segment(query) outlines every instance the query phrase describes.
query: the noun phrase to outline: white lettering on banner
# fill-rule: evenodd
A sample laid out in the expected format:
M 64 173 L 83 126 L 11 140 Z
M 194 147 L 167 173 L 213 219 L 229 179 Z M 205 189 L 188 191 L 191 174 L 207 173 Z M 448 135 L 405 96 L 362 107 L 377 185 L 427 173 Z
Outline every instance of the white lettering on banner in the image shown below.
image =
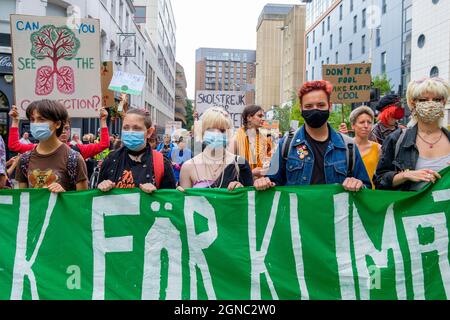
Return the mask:
M 161 273 L 161 253 L 162 249 L 166 249 L 168 254 L 168 283 L 166 293 L 166 300 L 181 300 L 182 286 L 182 242 L 180 237 L 180 233 L 171 222 L 169 218 L 156 218 L 154 223 L 147 235 L 145 239 L 144 264 L 142 291 L 142 300 L 158 300 L 160 296 L 162 274 Z
M 0 196 L 0 204 L 7 205 L 12 205 L 13 203 L 13 197 L 11 196 Z
M 353 279 L 352 261 L 350 253 L 349 218 L 349 193 L 342 193 L 334 196 L 334 211 L 335 215 L 334 219 L 335 227 L 335 231 L 336 253 L 339 277 L 341 296 L 342 300 L 355 300 L 356 298 L 354 278 Z
M 49 222 L 51 216 L 56 203 L 57 195 L 51 192 L 47 209 L 41 231 L 35 248 L 29 260 L 26 259 L 28 236 L 28 228 L 30 201 L 30 194 L 23 192 L 20 197 L 19 221 L 16 244 L 16 251 L 14 263 L 13 280 L 11 294 L 11 300 L 18 300 L 22 299 L 24 282 L 24 277 L 27 276 L 29 280 L 31 289 L 31 295 L 33 300 L 39 299 L 39 298 L 35 276 L 32 267 L 35 261 L 46 232 Z
M 66 273 L 70 275 L 66 282 L 66 285 L 69 290 L 77 290 L 81 289 L 81 271 L 80 267 L 75 265 L 72 265 L 67 268 Z
M 424 272 L 422 258 L 423 254 L 431 252 L 437 252 L 439 259 L 439 266 L 447 299 L 450 299 L 450 266 L 448 256 L 448 248 L 449 242 L 446 216 L 445 213 L 437 213 L 427 215 L 407 217 L 403 218 L 403 222 L 411 257 L 411 266 L 413 282 L 414 299 L 421 300 L 425 300 L 425 293 Z M 432 235 L 432 243 L 425 243 L 421 241 L 419 233 L 427 229 Z
M 385 218 L 381 240 L 380 251 L 375 247 L 365 229 L 355 205 L 353 211 L 353 235 L 356 263 L 359 280 L 360 298 L 363 300 L 370 300 L 371 271 L 376 271 L 372 267 L 370 271 L 366 263 L 366 257 L 371 256 L 377 268 L 388 268 L 388 250 L 392 250 L 394 259 L 396 276 L 396 288 L 398 300 L 406 300 L 406 287 L 402 254 L 399 246 L 394 217 L 393 203 L 388 209 Z M 377 282 L 381 279 L 375 279 Z
M 290 200 L 290 215 L 291 233 L 293 248 L 295 264 L 296 264 L 296 271 L 300 289 L 300 293 L 301 299 L 305 300 L 309 299 L 309 295 L 305 280 L 304 271 L 304 265 L 302 247 L 301 236 L 298 215 L 298 196 L 294 194 L 289 194 Z
M 278 296 L 273 284 L 273 282 L 269 274 L 265 264 L 265 260 L 276 219 L 280 196 L 281 192 L 276 192 L 272 206 L 270 217 L 264 235 L 260 250 L 257 250 L 256 226 L 255 191 L 248 192 L 248 223 L 251 266 L 251 300 L 261 300 L 261 291 L 260 276 L 263 272 L 266 278 L 271 294 L 274 299 L 278 300 Z
M 198 267 L 201 273 L 206 292 L 208 299 L 216 300 L 216 296 L 208 266 L 203 250 L 208 248 L 217 238 L 218 232 L 214 208 L 212 206 L 205 197 L 185 197 L 185 220 L 189 250 L 190 282 L 191 300 L 197 300 L 198 298 L 197 285 L 198 287 L 196 266 Z M 197 213 L 207 219 L 208 230 L 200 234 L 195 234 L 194 213 Z
M 103 300 L 105 297 L 105 257 L 106 253 L 117 252 L 129 252 L 133 251 L 133 236 L 116 237 L 106 238 L 104 227 L 104 216 L 131 215 L 140 215 L 140 193 L 133 193 L 135 194 L 113 195 L 94 197 L 92 205 L 92 221 L 93 243 L 93 255 L 94 259 L 93 264 L 94 271 L 93 274 L 94 279 L 93 284 L 93 300 Z
M 439 202 L 450 201 L 450 189 L 445 189 L 447 190 L 434 191 L 432 194 L 433 198 L 435 202 Z

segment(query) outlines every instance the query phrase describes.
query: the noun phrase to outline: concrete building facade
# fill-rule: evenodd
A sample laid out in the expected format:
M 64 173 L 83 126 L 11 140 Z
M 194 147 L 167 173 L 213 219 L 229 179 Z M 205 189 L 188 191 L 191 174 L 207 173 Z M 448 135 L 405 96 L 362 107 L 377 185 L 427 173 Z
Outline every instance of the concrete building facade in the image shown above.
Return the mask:
M 305 6 L 299 5 L 267 4 L 263 9 L 259 17 L 257 27 L 256 84 L 256 103 L 262 106 L 267 112 L 274 106 L 284 105 L 292 100 L 292 97 L 303 82 L 304 62 L 304 42 L 305 20 Z
M 246 91 L 246 105 L 255 104 L 255 87 L 254 83 L 255 73 L 256 52 L 252 50 L 228 49 L 214 48 L 200 48 L 196 50 L 196 81 L 195 88 L 196 92 L 201 90 L 222 91 Z
M 186 92 L 187 84 L 186 77 L 183 66 L 177 62 L 176 65 L 176 77 L 175 84 L 176 82 L 175 99 L 175 120 L 183 122 L 184 125 L 186 125 L 186 116 L 187 94 L 187 90 Z
M 412 1 L 411 14 L 412 24 L 411 47 L 411 79 L 417 80 L 426 77 L 439 77 L 450 82 L 450 1 L 441 0 L 419 1 Z M 447 108 L 445 123 L 450 127 L 450 103 Z
M 372 62 L 372 76 L 386 74 L 396 92 L 402 88 L 402 15 L 403 0 L 378 1 L 348 0 L 335 0 L 326 10 L 306 31 L 306 58 L 305 81 L 322 79 L 322 64 L 342 64 Z M 314 1 L 306 6 L 313 6 Z

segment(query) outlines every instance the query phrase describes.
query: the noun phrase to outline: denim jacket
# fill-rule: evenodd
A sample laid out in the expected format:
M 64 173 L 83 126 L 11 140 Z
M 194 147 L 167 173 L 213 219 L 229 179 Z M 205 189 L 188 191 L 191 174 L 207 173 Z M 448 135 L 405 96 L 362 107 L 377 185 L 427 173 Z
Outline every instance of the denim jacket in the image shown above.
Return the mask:
M 289 149 L 287 161 L 282 158 L 282 148 L 285 137 L 280 140 L 277 152 L 272 157 L 268 178 L 278 186 L 310 185 L 312 177 L 314 165 L 314 155 L 311 147 L 305 137 L 305 127 L 303 126 L 293 138 L 290 150 Z M 342 184 L 348 176 L 347 172 L 348 168 L 346 156 L 346 147 L 342 136 L 335 131 L 328 125 L 330 137 L 330 141 L 324 156 L 324 167 L 326 184 Z M 355 146 L 355 161 L 353 177 L 362 181 L 366 187 L 371 188 L 372 186 L 367 172 L 357 147 Z M 299 146 L 305 146 L 309 152 L 302 160 L 297 151 Z
M 417 125 L 407 129 L 404 137 L 399 147 L 399 151 L 396 157 L 395 152 L 397 142 L 401 136 L 402 130 L 399 129 L 388 136 L 382 147 L 382 155 L 375 174 L 374 182 L 376 189 L 410 191 L 413 184 L 412 182 L 408 181 L 397 187 L 393 187 L 393 179 L 395 175 L 403 171 L 410 170 L 415 170 L 419 154 L 416 142 L 418 127 Z M 450 140 L 450 132 L 444 128 L 442 130 L 444 135 Z

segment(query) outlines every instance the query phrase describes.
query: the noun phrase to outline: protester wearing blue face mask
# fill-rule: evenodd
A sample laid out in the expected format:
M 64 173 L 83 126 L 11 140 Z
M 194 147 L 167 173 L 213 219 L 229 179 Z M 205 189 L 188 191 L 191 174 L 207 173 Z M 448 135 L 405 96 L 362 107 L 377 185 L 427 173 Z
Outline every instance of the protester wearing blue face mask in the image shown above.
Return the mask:
M 150 116 L 143 111 L 138 109 L 131 109 L 124 116 L 123 121 L 121 138 L 123 146 L 108 155 L 102 165 L 99 177 L 99 183 L 98 187 L 101 191 L 106 192 L 114 188 L 120 188 L 125 189 L 138 187 L 143 191 L 147 193 L 151 193 L 157 189 L 174 189 L 176 185 L 170 160 L 157 151 L 153 150 L 148 142 L 154 131 Z
M 174 135 L 174 147 L 169 154 L 169 158 L 171 159 L 175 176 L 177 182 L 179 181 L 180 173 L 181 169 L 185 162 L 192 158 L 192 152 L 187 146 L 187 131 L 183 129 L 178 132 Z
M 232 126 L 229 114 L 220 108 L 211 108 L 203 114 L 200 120 L 203 146 L 203 151 L 192 159 L 184 163 L 181 169 L 179 190 L 183 191 L 186 188 L 228 188 L 230 191 L 236 188 L 253 185 L 253 180 L 250 166 L 246 160 L 227 151 L 228 144 Z
M 65 107 L 60 102 L 49 100 L 41 100 L 30 103 L 26 111 L 26 115 L 30 122 L 30 130 L 32 135 L 35 139 L 39 140 L 39 144 L 32 150 L 21 155 L 19 162 L 19 167 L 16 171 L 16 179 L 19 183 L 19 188 L 46 188 L 50 191 L 56 193 L 68 191 L 83 190 L 87 189 L 87 171 L 85 162 L 79 153 L 71 149 L 64 143 L 59 140 L 59 138 L 63 132 L 64 126 L 68 121 L 68 114 Z

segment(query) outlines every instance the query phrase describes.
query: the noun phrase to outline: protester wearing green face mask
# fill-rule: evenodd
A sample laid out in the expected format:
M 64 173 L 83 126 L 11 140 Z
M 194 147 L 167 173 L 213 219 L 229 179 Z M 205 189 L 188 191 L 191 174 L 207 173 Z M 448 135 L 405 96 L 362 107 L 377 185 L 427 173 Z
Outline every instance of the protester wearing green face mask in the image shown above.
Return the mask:
M 85 190 L 88 188 L 87 183 L 87 174 L 86 165 L 83 159 L 79 153 L 71 149 L 64 143 L 58 140 L 63 131 L 64 126 L 68 121 L 68 114 L 64 106 L 60 103 L 56 101 L 46 100 L 31 102 L 26 111 L 26 115 L 30 122 L 31 135 L 40 142 L 33 150 L 25 153 L 21 156 L 18 169 L 16 172 L 16 179 L 19 183 L 19 188 L 48 188 L 49 191 L 57 193 L 66 191 Z
M 109 154 L 103 163 L 100 173 L 98 187 L 101 191 L 106 192 L 114 188 L 120 188 L 125 189 L 138 187 L 143 191 L 147 193 L 151 193 L 157 189 L 174 189 L 176 185 L 170 160 L 157 151 L 153 150 L 148 142 L 154 131 L 150 117 L 144 111 L 136 109 L 131 109 L 125 115 L 123 120 L 121 140 L 124 146 Z
M 414 191 L 420 190 L 429 183 L 433 183 L 440 178 L 439 171 L 450 165 L 450 133 L 443 125 L 445 105 L 450 94 L 450 86 L 448 82 L 439 78 L 427 78 L 417 81 L 411 81 L 408 86 L 407 93 L 408 104 L 412 112 L 412 119 L 407 129 L 399 129 L 390 135 L 383 145 L 382 157 L 377 169 L 374 182 L 377 189 L 384 189 Z

